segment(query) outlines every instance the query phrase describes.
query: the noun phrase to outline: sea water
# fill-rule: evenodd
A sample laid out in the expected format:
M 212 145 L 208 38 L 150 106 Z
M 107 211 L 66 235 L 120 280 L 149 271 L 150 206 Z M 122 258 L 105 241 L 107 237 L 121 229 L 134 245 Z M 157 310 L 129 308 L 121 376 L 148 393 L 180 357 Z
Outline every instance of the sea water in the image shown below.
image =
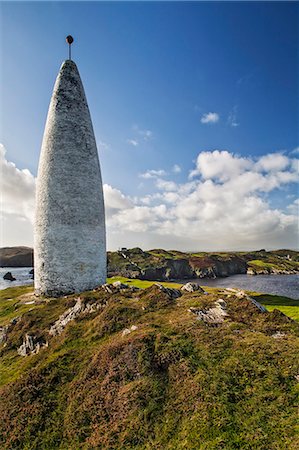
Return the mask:
M 207 279 L 208 278 L 192 280 L 189 281 L 196 281 L 199 285 L 214 287 L 229 287 L 264 293 L 284 296 L 295 299 L 299 299 L 299 275 L 271 275 L 233 275 L 225 278 Z
M 10 287 L 28 285 L 33 284 L 33 279 L 31 274 L 28 273 L 32 270 L 32 267 L 17 267 L 19 268 L 11 267 L 1 267 L 0 270 L 0 290 Z M 11 272 L 13 277 L 17 279 L 16 280 L 12 282 L 7 280 L 4 280 L 3 277 L 7 272 Z

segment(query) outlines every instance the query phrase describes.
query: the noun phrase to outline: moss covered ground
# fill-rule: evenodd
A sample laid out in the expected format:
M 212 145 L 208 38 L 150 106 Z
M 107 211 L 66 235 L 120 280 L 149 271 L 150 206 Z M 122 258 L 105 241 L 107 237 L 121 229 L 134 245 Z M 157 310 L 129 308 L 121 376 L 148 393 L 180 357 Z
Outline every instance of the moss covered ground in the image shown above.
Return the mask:
M 281 306 L 295 308 L 292 299 L 256 294 L 256 298 L 274 311 L 262 313 L 247 299 L 241 299 L 220 289 L 207 289 L 208 294 L 196 293 L 185 294 L 175 300 L 148 281 L 121 279 L 142 288 L 135 292 L 129 289 L 108 293 L 101 289 L 81 294 L 82 301 L 106 305 L 89 314 L 84 314 L 68 324 L 60 336 L 50 337 L 47 331 L 63 312 L 74 305 L 77 296 L 72 295 L 56 299 L 35 299 L 31 287 L 23 287 L 2 291 L 0 299 L 0 325 L 9 324 L 12 317 L 21 317 L 9 330 L 5 343 L 0 346 L 1 375 L 0 406 L 0 448 L 34 450 L 67 449 L 158 449 L 231 450 L 235 449 L 294 450 L 299 446 L 297 430 L 299 325 L 278 310 Z M 228 316 L 222 324 L 209 325 L 201 321 L 190 311 L 191 307 L 206 310 L 221 298 L 226 302 Z M 16 352 L 26 332 L 48 342 L 48 347 L 43 348 L 37 353 L 22 358 Z M 137 327 L 132 332 L 123 334 L 133 325 Z M 172 283 L 163 283 L 172 288 Z

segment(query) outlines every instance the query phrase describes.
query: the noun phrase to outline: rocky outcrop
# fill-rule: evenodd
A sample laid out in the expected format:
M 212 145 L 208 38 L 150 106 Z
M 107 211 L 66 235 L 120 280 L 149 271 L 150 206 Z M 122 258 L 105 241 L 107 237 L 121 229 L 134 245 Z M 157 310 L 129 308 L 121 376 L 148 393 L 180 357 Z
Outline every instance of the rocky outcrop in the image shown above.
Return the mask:
M 257 268 L 249 267 L 247 270 L 247 275 L 293 275 L 298 273 L 298 271 L 294 270 L 281 269 L 277 269 L 272 267 L 264 268 Z
M 232 288 L 226 288 L 225 292 L 233 293 L 236 297 L 240 299 L 244 299 L 248 300 L 258 309 L 262 312 L 267 312 L 267 309 L 253 298 L 247 294 L 242 290 L 240 290 Z
M 9 324 L 7 325 L 0 326 L 0 344 L 5 344 L 7 340 L 8 336 L 9 333 L 14 326 L 15 325 L 21 320 L 21 316 L 17 317 L 16 317 L 10 320 Z
M 204 290 L 196 283 L 189 282 L 187 283 L 181 287 L 181 291 L 186 292 L 195 292 L 195 291 L 199 292 L 204 293 Z
M 4 326 L 1 326 L 0 329 L 0 344 L 5 343 L 7 339 L 8 329 L 9 329 L 8 325 Z
M 43 339 L 38 339 L 37 337 L 32 335 L 26 334 L 23 340 L 23 344 L 19 347 L 17 351 L 20 356 L 27 356 L 31 354 L 35 354 L 39 353 L 40 349 L 44 347 L 48 347 L 48 343 L 42 340 Z
M 208 277 L 208 278 L 225 277 L 236 274 L 245 274 L 247 270 L 247 263 L 243 259 L 236 255 L 231 255 L 230 257 L 222 258 L 213 254 L 202 258 L 194 257 L 190 258 L 190 264 L 197 278 L 201 278 Z
M 68 323 L 76 319 L 80 316 L 86 314 L 90 314 L 97 311 L 106 306 L 107 302 L 106 300 L 100 301 L 90 299 L 88 300 L 78 297 L 75 304 L 63 313 L 55 323 L 51 326 L 48 333 L 52 336 L 60 335 L 63 331 Z M 138 288 L 130 287 L 119 282 L 116 282 L 112 285 L 104 284 L 98 289 L 103 289 L 106 293 L 112 294 L 118 292 L 122 289 L 129 289 L 133 291 L 138 290 Z
M 200 320 L 206 323 L 207 324 L 217 325 L 223 323 L 225 319 L 229 315 L 227 311 L 227 307 L 226 302 L 222 299 L 220 299 L 214 302 L 215 306 L 211 308 L 207 309 L 202 309 L 194 307 L 190 307 L 188 311 L 196 315 L 198 320 Z
M 11 272 L 7 272 L 3 277 L 4 280 L 10 281 L 14 281 L 16 280 L 15 276 L 14 278 Z
M 161 281 L 190 279 L 194 278 L 208 278 L 225 277 L 234 274 L 242 274 L 246 273 L 247 267 L 246 261 L 236 255 L 231 255 L 223 257 L 218 255 L 211 255 L 199 256 L 181 253 L 182 257 L 179 257 L 180 252 L 176 252 L 172 258 L 167 255 L 166 258 L 164 253 L 158 254 L 148 252 L 144 252 L 140 249 L 133 249 L 120 252 L 112 253 L 108 252 L 108 275 L 113 276 L 117 275 L 129 278 L 135 278 L 147 280 L 157 280 Z
M 160 284 L 156 283 L 155 282 L 155 286 L 157 286 L 160 291 L 164 293 L 172 300 L 179 298 L 182 294 L 179 289 L 169 288 L 166 287 Z
M 28 247 L 21 246 L 19 247 L 8 247 L 0 248 L 0 267 L 33 267 L 33 249 Z
M 51 327 L 48 333 L 52 336 L 60 335 L 63 331 L 67 324 L 78 317 L 82 314 L 87 313 L 91 313 L 96 311 L 105 305 L 101 303 L 97 302 L 91 302 L 93 303 L 87 302 L 86 303 L 79 297 L 78 297 L 74 306 L 70 308 L 62 314 L 59 318 Z

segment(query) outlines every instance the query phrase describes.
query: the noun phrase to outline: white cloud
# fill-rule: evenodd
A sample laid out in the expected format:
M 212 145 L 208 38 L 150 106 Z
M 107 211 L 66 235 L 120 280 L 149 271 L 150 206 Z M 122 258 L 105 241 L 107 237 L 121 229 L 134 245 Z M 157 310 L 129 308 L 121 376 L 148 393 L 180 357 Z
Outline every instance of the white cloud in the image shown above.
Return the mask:
M 140 131 L 140 134 L 141 132 L 143 136 L 145 140 L 146 140 L 150 139 L 153 135 L 153 134 L 151 130 L 143 130 L 145 131 Z
M 128 138 L 127 143 L 134 146 L 135 147 L 137 147 L 139 144 L 137 140 L 135 139 L 129 139 Z
M 217 123 L 219 121 L 219 117 L 218 113 L 213 112 L 209 112 L 202 115 L 201 119 L 201 123 L 205 124 L 212 123 Z
M 10 162 L 6 159 L 6 151 L 3 145 L 0 143 L 0 181 L 1 201 L 0 205 L 1 217 L 1 246 L 14 245 L 14 240 L 17 235 L 19 240 L 19 245 L 32 245 L 33 241 L 33 237 L 32 226 L 34 214 L 35 192 L 35 179 L 28 169 L 19 170 L 14 163 Z
M 289 205 L 288 206 L 287 208 L 292 214 L 297 215 L 298 218 L 299 214 L 299 198 L 297 198 L 294 202 Z
M 181 167 L 177 164 L 175 164 L 172 168 L 172 172 L 176 174 L 180 173 L 181 171 Z
M 108 150 L 110 146 L 109 145 L 109 144 L 104 141 L 100 140 L 98 140 L 98 145 L 99 149 L 104 150 Z
M 155 178 L 167 175 L 165 171 L 161 169 L 157 170 L 152 169 L 140 174 L 139 175 L 140 178 L 149 179 Z
M 116 239 L 117 229 L 122 229 L 122 234 L 117 236 L 119 245 L 140 245 L 144 247 L 162 247 L 192 250 L 197 249 L 214 250 L 229 249 L 234 250 L 243 249 L 247 250 L 262 247 L 272 248 L 285 247 L 295 247 L 297 240 L 297 202 L 292 203 L 287 212 L 271 207 L 264 195 L 275 189 L 281 189 L 290 183 L 298 181 L 298 175 L 293 168 L 293 160 L 286 161 L 277 154 L 273 154 L 270 159 L 263 156 L 258 159 L 240 157 L 229 152 L 216 150 L 212 152 L 203 152 L 198 155 L 194 172 L 201 177 L 187 183 L 177 184 L 170 180 L 157 178 L 156 183 L 159 193 L 136 199 L 134 207 L 122 212 L 115 217 L 111 228 L 112 236 Z
M 162 190 L 169 191 L 175 191 L 177 190 L 177 186 L 175 182 L 171 181 L 169 181 L 161 179 L 157 179 L 156 182 L 156 184 L 157 188 Z
M 190 178 L 200 175 L 205 179 L 219 179 L 220 181 L 224 181 L 241 173 L 247 168 L 249 168 L 253 163 L 247 159 L 239 157 L 227 151 L 215 150 L 211 152 L 200 152 L 196 160 L 196 168 L 190 172 Z
M 132 128 L 133 132 L 137 135 L 142 139 L 145 141 L 146 141 L 152 138 L 153 137 L 153 133 L 151 130 L 147 129 L 142 129 L 136 124 L 132 126 Z
M 191 181 L 179 184 L 173 181 L 160 178 L 162 169 L 153 172 L 156 191 L 142 197 L 131 198 L 110 185 L 104 184 L 104 192 L 107 226 L 108 249 L 115 249 L 121 246 L 140 246 L 144 248 L 166 247 L 187 250 L 230 250 L 263 248 L 296 247 L 297 243 L 298 211 L 298 200 L 285 196 L 286 202 L 283 210 L 271 206 L 266 197 L 275 189 L 282 189 L 291 183 L 298 182 L 298 174 L 295 169 L 294 159 L 288 158 L 280 153 L 262 156 L 258 159 L 245 158 L 226 151 L 215 150 L 210 152 L 201 152 L 197 157 L 194 172 L 195 178 Z M 34 204 L 35 179 L 28 170 L 20 170 L 5 158 L 5 150 L 1 146 L 1 176 L 3 231 L 3 245 L 32 245 L 32 223 Z
M 149 141 L 153 137 L 153 133 L 151 130 L 147 129 L 142 129 L 137 125 L 136 124 L 132 126 L 133 136 L 134 134 L 133 138 L 131 138 L 127 139 L 127 143 L 135 147 L 139 146 L 142 142 L 143 142 Z
M 270 171 L 275 171 L 284 170 L 288 166 L 290 161 L 288 157 L 280 153 L 272 153 L 261 157 L 256 164 L 256 169 L 259 170 L 267 172 Z
M 127 209 L 133 206 L 133 205 L 130 199 L 123 194 L 120 190 L 116 189 L 111 186 L 107 184 L 103 184 L 103 189 L 104 196 L 106 215 L 109 216 L 117 211 Z

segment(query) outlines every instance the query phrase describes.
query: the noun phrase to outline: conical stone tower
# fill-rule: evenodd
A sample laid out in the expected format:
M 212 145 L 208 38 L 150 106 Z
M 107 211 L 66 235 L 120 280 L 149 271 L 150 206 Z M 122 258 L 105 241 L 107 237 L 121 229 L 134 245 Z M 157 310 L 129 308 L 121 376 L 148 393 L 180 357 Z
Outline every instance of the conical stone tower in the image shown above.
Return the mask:
M 66 60 L 62 65 L 56 80 L 49 108 L 43 140 L 38 170 L 36 203 L 34 263 L 35 269 L 35 288 L 36 294 L 55 296 L 92 289 L 106 282 L 106 251 L 104 206 L 101 174 L 96 144 L 90 115 L 83 87 L 76 64 L 70 60 Z

